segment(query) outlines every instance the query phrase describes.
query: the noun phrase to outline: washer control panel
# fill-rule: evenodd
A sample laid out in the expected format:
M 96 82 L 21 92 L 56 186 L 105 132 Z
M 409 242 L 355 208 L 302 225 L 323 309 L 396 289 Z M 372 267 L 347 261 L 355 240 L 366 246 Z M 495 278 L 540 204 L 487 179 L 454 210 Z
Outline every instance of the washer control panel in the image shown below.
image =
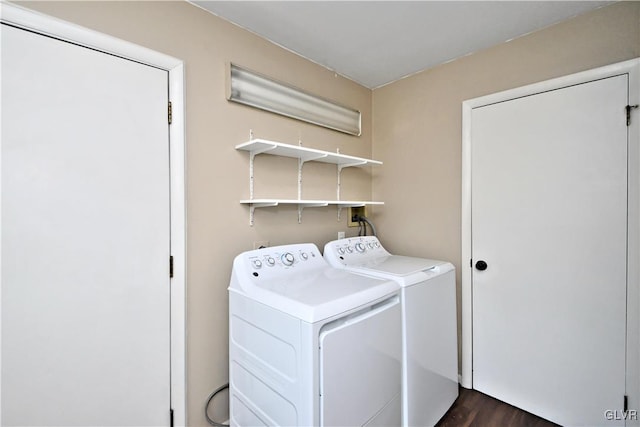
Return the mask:
M 361 264 L 371 259 L 390 255 L 384 248 L 375 236 L 364 236 L 337 240 L 329 242 L 325 245 L 324 252 L 324 257 L 328 259 L 331 265 L 348 265 Z
M 295 244 L 289 245 L 269 247 L 246 252 L 243 255 L 247 265 L 253 277 L 280 277 L 299 271 L 321 267 L 325 267 L 328 265 L 321 255 L 320 252 L 314 244 Z

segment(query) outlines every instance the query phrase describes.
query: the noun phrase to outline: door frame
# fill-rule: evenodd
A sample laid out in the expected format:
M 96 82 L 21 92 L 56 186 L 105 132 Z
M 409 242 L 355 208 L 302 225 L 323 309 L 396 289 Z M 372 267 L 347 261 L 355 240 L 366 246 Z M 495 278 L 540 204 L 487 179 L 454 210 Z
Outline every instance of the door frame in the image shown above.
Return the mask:
M 462 186 L 461 215 L 461 303 L 462 331 L 461 342 L 462 348 L 461 385 L 466 388 L 473 388 L 473 352 L 472 331 L 473 323 L 472 300 L 472 268 L 471 264 L 472 252 L 471 248 L 472 238 L 471 209 L 472 186 L 471 177 L 472 125 L 472 109 L 496 103 L 622 74 L 629 74 L 629 101 L 631 105 L 640 104 L 640 58 L 626 61 L 485 96 L 464 101 L 462 105 Z M 638 262 L 640 253 L 640 110 L 634 110 L 628 133 L 628 234 L 627 311 L 626 392 L 628 396 L 630 409 L 640 409 L 640 327 L 640 266 Z M 623 105 L 619 114 L 624 114 Z
M 171 280 L 170 311 L 170 355 L 171 409 L 173 409 L 173 425 L 186 426 L 186 215 L 185 182 L 185 116 L 184 93 L 184 66 L 183 61 L 132 43 L 15 5 L 2 2 L 0 6 L 0 21 L 24 29 L 155 67 L 167 71 L 169 80 L 169 99 L 172 104 L 172 122 L 169 128 L 170 152 L 170 225 L 171 253 L 173 257 L 173 276 Z

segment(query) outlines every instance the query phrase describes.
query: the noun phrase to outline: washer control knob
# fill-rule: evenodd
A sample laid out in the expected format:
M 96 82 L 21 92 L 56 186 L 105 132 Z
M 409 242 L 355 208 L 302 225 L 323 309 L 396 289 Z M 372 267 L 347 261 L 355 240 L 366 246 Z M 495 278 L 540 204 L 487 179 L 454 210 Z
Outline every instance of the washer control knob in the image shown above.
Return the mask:
M 349 253 L 353 253 L 353 247 L 349 246 L 347 246 L 346 251 Z
M 374 247 L 374 244 L 371 242 L 369 242 L 367 246 L 371 249 L 375 248 Z
M 256 259 L 252 261 L 252 264 L 255 269 L 260 269 L 262 267 L 262 263 L 261 261 Z
M 276 262 L 274 258 L 270 256 L 266 258 L 267 265 L 271 267 L 273 267 L 274 266 Z
M 337 252 L 339 253 L 337 254 L 343 255 L 345 253 L 345 249 L 341 247 L 342 248 L 338 248 Z
M 308 258 L 308 254 L 305 252 L 301 252 L 300 255 L 302 259 L 306 261 Z
M 294 255 L 288 252 L 281 256 L 281 259 L 282 263 L 286 266 L 292 266 L 295 260 Z
M 360 242 L 358 242 L 357 244 L 356 242 L 355 248 L 357 251 L 362 253 L 366 251 L 366 248 L 364 244 Z

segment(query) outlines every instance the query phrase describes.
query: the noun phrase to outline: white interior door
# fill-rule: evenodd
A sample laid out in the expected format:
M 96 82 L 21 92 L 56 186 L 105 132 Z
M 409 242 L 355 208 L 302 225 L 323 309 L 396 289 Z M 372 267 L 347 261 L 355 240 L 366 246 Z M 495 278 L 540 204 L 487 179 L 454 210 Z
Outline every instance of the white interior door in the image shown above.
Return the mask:
M 628 77 L 622 75 L 473 109 L 472 116 L 471 174 L 472 180 L 472 252 L 474 268 L 472 275 L 473 297 L 473 385 L 476 389 L 563 425 L 616 425 L 605 419 L 605 410 L 621 409 L 625 390 L 625 349 L 627 222 L 627 130 L 623 109 L 627 105 Z M 486 270 L 479 270 L 478 261 L 486 261 Z
M 2 425 L 106 425 L 155 426 L 169 424 L 170 390 L 169 171 L 169 149 L 167 115 L 167 72 L 131 61 L 8 26 L 2 24 L 2 356 L 1 399 Z

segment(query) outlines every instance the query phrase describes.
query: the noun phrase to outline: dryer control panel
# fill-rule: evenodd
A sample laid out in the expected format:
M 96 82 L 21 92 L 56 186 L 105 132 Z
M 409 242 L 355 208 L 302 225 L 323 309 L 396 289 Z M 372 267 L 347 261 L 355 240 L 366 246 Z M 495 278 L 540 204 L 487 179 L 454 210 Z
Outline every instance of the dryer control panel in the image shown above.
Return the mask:
M 364 236 L 344 239 L 332 241 L 326 244 L 324 250 L 324 255 L 329 261 L 330 265 L 342 265 L 347 266 L 357 264 L 361 264 L 367 261 L 382 257 L 385 257 L 390 255 L 384 248 L 375 236 Z

